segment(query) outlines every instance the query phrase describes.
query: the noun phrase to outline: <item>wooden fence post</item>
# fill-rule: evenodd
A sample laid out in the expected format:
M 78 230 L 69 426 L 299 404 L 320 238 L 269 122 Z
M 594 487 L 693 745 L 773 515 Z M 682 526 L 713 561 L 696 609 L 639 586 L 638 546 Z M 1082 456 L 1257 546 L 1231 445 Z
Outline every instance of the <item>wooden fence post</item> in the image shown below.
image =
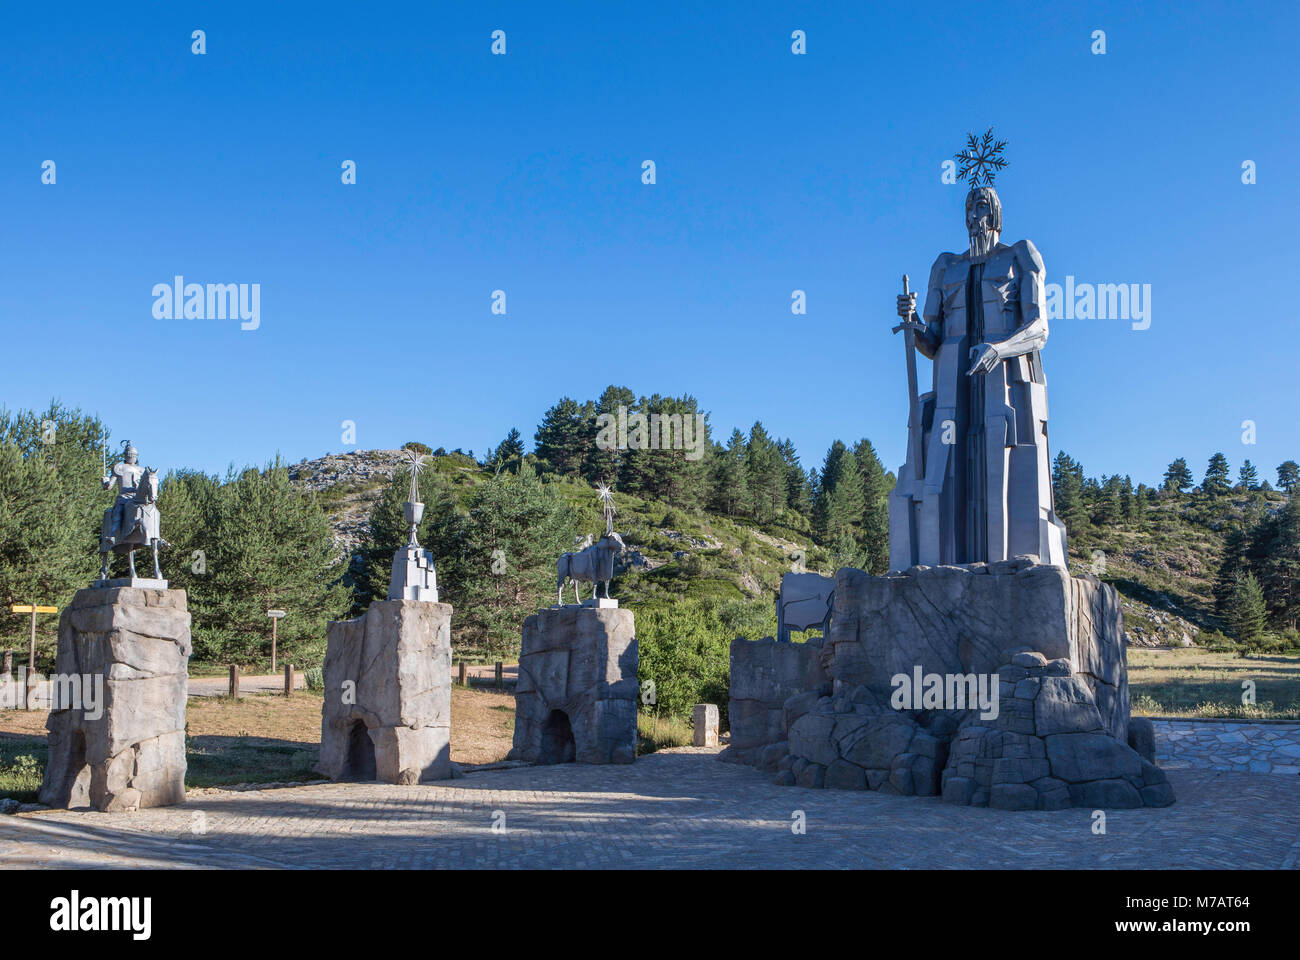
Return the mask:
M 459 663 L 459 683 L 462 687 L 467 685 L 467 667 L 465 661 L 461 660 Z
M 233 700 L 238 698 L 239 692 L 239 667 L 235 664 L 231 664 L 229 668 L 229 688 L 228 695 Z
M 497 661 L 495 664 L 495 682 L 497 687 L 499 688 L 503 686 L 503 665 L 501 661 Z
M 294 681 L 294 668 L 292 663 L 285 664 L 284 671 L 284 695 L 289 698 L 292 693 Z

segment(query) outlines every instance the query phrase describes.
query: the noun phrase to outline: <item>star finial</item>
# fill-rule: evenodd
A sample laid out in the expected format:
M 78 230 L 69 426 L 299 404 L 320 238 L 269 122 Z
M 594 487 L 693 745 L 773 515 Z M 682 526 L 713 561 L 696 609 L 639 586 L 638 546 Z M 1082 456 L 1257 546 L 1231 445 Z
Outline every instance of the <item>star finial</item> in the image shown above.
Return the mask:
M 615 512 L 612 489 L 605 482 L 600 482 L 597 486 L 598 499 L 602 507 L 606 523 L 606 535 L 610 534 L 613 529 L 613 519 Z
M 423 467 L 425 456 L 411 449 L 407 448 L 402 451 L 403 457 L 408 464 L 411 476 L 409 501 L 413 503 L 418 502 L 418 476 Z
M 995 174 L 1006 166 L 1008 162 L 1000 156 L 1008 142 L 1004 140 L 994 140 L 991 126 L 981 138 L 972 133 L 968 134 L 966 149 L 954 155 L 960 164 L 958 176 L 968 180 L 972 188 L 982 185 L 993 187 Z

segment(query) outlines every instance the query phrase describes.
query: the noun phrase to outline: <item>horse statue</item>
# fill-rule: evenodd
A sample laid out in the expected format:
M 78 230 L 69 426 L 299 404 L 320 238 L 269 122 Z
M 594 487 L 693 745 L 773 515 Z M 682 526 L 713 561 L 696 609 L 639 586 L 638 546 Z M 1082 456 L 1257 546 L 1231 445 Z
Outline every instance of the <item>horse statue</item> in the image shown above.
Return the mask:
M 130 577 L 137 578 L 133 554 L 138 547 L 151 548 L 153 557 L 153 577 L 162 580 L 159 562 L 159 549 L 170 546 L 160 535 L 160 515 L 156 505 L 159 489 L 158 470 L 138 466 L 136 449 L 127 443 L 124 462 L 115 465 L 111 473 L 103 477 L 103 488 L 108 489 L 116 483 L 120 490 L 114 503 L 104 514 L 101 528 L 100 551 L 102 558 L 100 580 L 107 580 L 110 553 L 127 553 Z
M 624 542 L 618 533 L 610 531 L 599 540 L 576 553 L 566 552 L 557 560 L 557 603 L 563 604 L 563 589 L 567 578 L 574 581 L 575 599 L 579 605 L 583 602 L 580 593 L 579 582 L 590 582 L 593 586 L 592 599 L 596 599 L 598 583 L 603 581 L 605 586 L 605 598 L 609 599 L 609 584 L 613 577 L 615 557 L 626 548 Z

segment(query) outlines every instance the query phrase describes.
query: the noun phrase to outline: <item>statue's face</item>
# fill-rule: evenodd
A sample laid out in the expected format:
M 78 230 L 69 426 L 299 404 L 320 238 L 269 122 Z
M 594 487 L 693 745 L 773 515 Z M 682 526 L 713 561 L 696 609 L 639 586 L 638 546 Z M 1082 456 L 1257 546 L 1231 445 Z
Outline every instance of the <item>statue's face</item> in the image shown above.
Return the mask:
M 138 458 L 137 453 L 134 448 L 127 448 L 124 458 L 126 463 L 130 465 L 136 465 Z
M 987 198 L 981 196 L 975 202 L 967 217 L 967 224 L 969 233 L 974 234 L 978 233 L 985 234 L 992 231 L 993 225 L 993 216 L 992 207 Z

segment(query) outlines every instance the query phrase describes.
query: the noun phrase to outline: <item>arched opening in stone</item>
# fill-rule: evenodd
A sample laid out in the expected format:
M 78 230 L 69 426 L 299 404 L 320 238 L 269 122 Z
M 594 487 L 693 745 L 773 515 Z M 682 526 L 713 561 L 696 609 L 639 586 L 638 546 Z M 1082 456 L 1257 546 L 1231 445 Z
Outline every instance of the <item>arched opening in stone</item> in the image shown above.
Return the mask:
M 90 790 L 92 774 L 91 768 L 86 761 L 86 741 L 83 729 L 76 729 L 71 733 L 69 759 L 66 769 L 71 773 L 72 779 L 68 796 L 67 809 L 90 808 Z
M 377 779 L 377 769 L 374 744 L 363 720 L 356 720 L 352 725 L 349 732 L 346 762 L 340 779 L 358 781 L 370 781 Z
M 556 709 L 552 710 L 544 724 L 539 762 L 543 764 L 553 764 L 573 762 L 576 756 L 576 747 L 569 717 L 564 711 Z

